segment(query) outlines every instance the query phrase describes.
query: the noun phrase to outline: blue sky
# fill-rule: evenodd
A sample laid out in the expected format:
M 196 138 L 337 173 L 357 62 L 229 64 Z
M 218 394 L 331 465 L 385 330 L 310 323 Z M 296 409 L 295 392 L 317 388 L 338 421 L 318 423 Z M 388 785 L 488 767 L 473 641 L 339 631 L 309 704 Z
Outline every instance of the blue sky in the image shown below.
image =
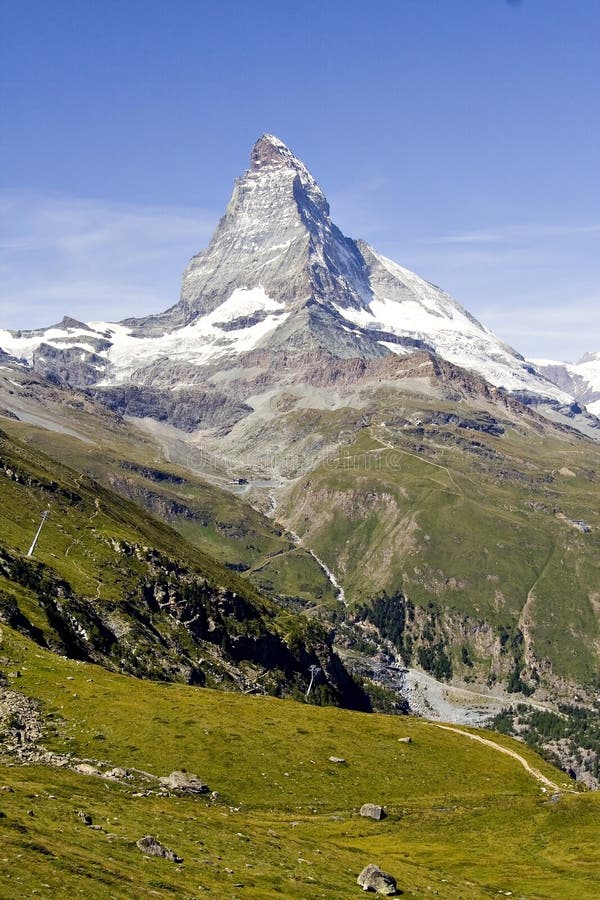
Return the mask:
M 600 3 L 595 0 L 349 0 L 294 3 L 168 0 L 2 0 L 0 7 L 0 216 L 0 328 L 46 325 L 68 313 L 79 318 L 116 318 L 161 310 L 178 299 L 180 275 L 189 257 L 206 243 L 229 198 L 233 181 L 247 166 L 249 150 L 262 131 L 275 132 L 306 162 L 330 200 L 333 218 L 348 235 L 365 238 L 378 249 L 445 288 L 493 330 L 527 355 L 573 359 L 600 346 L 600 123 Z

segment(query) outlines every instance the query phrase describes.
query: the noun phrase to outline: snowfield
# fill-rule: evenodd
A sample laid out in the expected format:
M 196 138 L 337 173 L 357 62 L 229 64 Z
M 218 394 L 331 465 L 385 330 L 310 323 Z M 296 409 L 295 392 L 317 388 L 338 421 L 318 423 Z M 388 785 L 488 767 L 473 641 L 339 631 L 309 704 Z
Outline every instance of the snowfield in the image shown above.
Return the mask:
M 137 336 L 133 327 L 117 323 L 91 321 L 86 328 L 50 328 L 41 334 L 21 337 L 12 332 L 0 330 L 0 347 L 17 358 L 32 362 L 34 353 L 43 342 L 57 349 L 74 348 L 105 358 L 108 364 L 107 375 L 99 384 L 104 385 L 129 381 L 135 371 L 162 358 L 172 362 L 183 362 L 200 366 L 225 355 L 237 354 L 251 350 L 287 318 L 284 303 L 269 298 L 261 286 L 250 289 L 240 288 L 233 291 L 230 298 L 210 313 L 189 325 L 155 337 Z M 96 351 L 88 342 L 91 336 L 110 341 L 110 349 Z M 258 314 L 259 322 L 249 325 L 244 320 Z M 239 327 L 235 327 L 237 319 L 241 320 Z

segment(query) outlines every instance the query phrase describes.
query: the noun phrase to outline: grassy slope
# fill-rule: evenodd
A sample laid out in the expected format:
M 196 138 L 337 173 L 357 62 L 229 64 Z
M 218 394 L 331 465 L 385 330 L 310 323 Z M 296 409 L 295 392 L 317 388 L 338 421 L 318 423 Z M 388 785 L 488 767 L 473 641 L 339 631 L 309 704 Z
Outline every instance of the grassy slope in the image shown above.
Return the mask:
M 331 683 L 318 685 L 317 695 L 339 688 L 346 703 L 366 703 L 330 653 L 323 630 L 258 593 L 253 585 L 181 539 L 177 532 L 146 514 L 142 509 L 33 450 L 0 434 L 0 613 L 2 620 L 17 627 L 14 604 L 39 633 L 38 641 L 76 658 L 102 659 L 109 667 L 153 677 L 181 680 L 198 670 L 209 684 L 232 684 L 232 679 L 256 678 L 269 665 L 264 688 L 288 691 L 299 681 L 298 690 L 305 690 L 309 664 L 320 662 L 329 672 Z M 32 561 L 24 558 L 43 511 L 50 507 L 51 515 L 43 529 Z M 182 615 L 198 622 L 189 629 L 180 622 L 172 603 L 181 605 Z M 143 592 L 156 590 L 169 600 L 161 607 Z M 33 634 L 26 621 L 20 627 Z M 111 635 L 101 630 L 107 622 Z M 350 701 L 348 691 L 359 699 Z
M 143 682 L 49 654 L 7 628 L 2 628 L 1 658 L 3 671 L 20 670 L 13 687 L 39 700 L 52 725 L 45 738 L 45 745 L 159 775 L 181 767 L 199 774 L 220 794 L 219 800 L 135 797 L 133 788 L 43 766 L 0 768 L 0 782 L 11 786 L 15 793 L 0 793 L 3 897 L 80 895 L 85 897 L 198 896 L 203 891 L 227 898 L 320 897 L 333 900 L 359 893 L 354 880 L 365 863 L 375 861 L 396 876 L 407 896 L 486 897 L 505 891 L 529 898 L 594 898 L 600 889 L 596 847 L 599 794 L 565 795 L 555 804 L 513 759 L 417 720 L 359 714 L 186 687 Z M 144 833 L 153 833 L 186 859 L 183 865 L 144 859 L 133 843 Z M 364 801 L 386 803 L 390 816 L 379 824 L 354 815 Z M 520 745 L 512 744 L 555 782 L 565 778 Z M 92 831 L 75 818 L 76 809 L 84 809 L 103 830 Z M 346 765 L 329 763 L 329 755 L 345 757 Z M 414 739 L 410 746 L 397 740 L 408 734 Z
M 93 478 L 105 486 L 124 494 L 166 521 L 191 544 L 225 565 L 247 570 L 242 576 L 263 592 L 280 597 L 298 598 L 304 603 L 331 602 L 336 598 L 330 583 L 310 554 L 294 546 L 279 527 L 241 499 L 222 489 L 218 477 L 213 485 L 180 466 L 167 462 L 154 440 L 131 425 L 120 426 L 106 413 L 100 420 L 81 410 L 74 411 L 64 405 L 61 410 L 65 419 L 76 433 L 89 438 L 89 444 L 72 436 L 10 420 L 2 420 L 2 426 L 7 432 L 25 443 Z M 123 469 L 122 462 L 140 469 L 146 467 L 168 477 L 160 482 L 132 468 Z
M 512 428 L 499 437 L 457 429 L 427 427 L 417 436 L 401 429 L 375 426 L 359 431 L 353 444 L 300 480 L 287 499 L 287 521 L 337 574 L 350 598 L 367 598 L 379 590 L 404 590 L 416 603 L 433 601 L 499 626 L 517 623 L 529 596 L 526 614 L 535 650 L 561 673 L 585 682 L 597 672 L 600 625 L 596 606 L 600 574 L 600 486 L 597 473 L 600 462 L 600 447 L 575 436 L 556 437 Z M 585 519 L 593 529 L 584 535 L 566 520 Z M 567 466 L 575 477 L 559 473 Z M 474 442 L 471 452 L 464 447 L 467 441 Z
M 97 484 L 21 443 L 4 438 L 0 432 L 0 458 L 4 467 L 22 474 L 26 480 L 23 484 L 1 472 L 0 545 L 25 555 L 44 511 L 50 508 L 50 516 L 37 545 L 35 558 L 48 566 L 61 577 L 69 581 L 75 590 L 93 597 L 99 589 L 103 598 L 120 599 L 123 579 L 135 576 L 137 562 L 135 557 L 128 557 L 125 573 L 111 544 L 113 540 L 155 547 L 199 571 L 214 583 L 226 588 L 239 591 L 259 602 L 259 596 L 251 586 L 207 555 L 192 548 L 172 529 L 147 515 L 134 504 L 101 487 Z

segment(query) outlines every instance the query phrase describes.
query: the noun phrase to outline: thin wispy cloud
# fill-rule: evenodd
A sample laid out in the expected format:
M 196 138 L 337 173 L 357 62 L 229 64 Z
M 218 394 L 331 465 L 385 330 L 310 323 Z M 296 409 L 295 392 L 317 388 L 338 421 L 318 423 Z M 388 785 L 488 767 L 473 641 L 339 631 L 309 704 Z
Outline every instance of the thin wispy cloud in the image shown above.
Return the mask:
M 28 327 L 49 324 L 68 314 L 84 319 L 114 319 L 162 310 L 177 300 L 181 272 L 190 256 L 206 245 L 216 222 L 217 215 L 193 209 L 117 203 L 59 195 L 3 191 L 0 195 L 0 218 L 3 223 L 0 247 L 0 327 Z
M 508 224 L 495 227 L 439 236 L 435 236 L 423 239 L 424 243 L 437 244 L 507 244 L 525 241 L 531 242 L 555 238 L 559 239 L 585 237 L 595 235 L 600 235 L 600 224 L 592 224 L 580 225 L 576 224 L 556 225 L 548 225 L 532 223 L 523 224 Z

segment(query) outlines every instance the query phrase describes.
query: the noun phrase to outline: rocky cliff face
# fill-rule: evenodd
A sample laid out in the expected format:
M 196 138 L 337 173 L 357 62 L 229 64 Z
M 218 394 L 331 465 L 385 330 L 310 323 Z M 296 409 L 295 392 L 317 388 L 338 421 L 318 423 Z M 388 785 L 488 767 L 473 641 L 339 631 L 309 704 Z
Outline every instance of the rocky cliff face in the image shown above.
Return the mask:
M 355 242 L 345 237 L 331 221 L 328 202 L 317 184 L 306 168 L 285 145 L 272 135 L 263 135 L 251 151 L 251 168 L 237 181 L 228 207 L 208 248 L 194 257 L 184 273 L 180 305 L 188 320 L 208 313 L 227 300 L 235 288 L 262 286 L 269 296 L 284 302 L 291 313 L 314 297 L 324 302 L 334 296 L 344 305 L 365 308 L 372 298 L 366 264 Z

